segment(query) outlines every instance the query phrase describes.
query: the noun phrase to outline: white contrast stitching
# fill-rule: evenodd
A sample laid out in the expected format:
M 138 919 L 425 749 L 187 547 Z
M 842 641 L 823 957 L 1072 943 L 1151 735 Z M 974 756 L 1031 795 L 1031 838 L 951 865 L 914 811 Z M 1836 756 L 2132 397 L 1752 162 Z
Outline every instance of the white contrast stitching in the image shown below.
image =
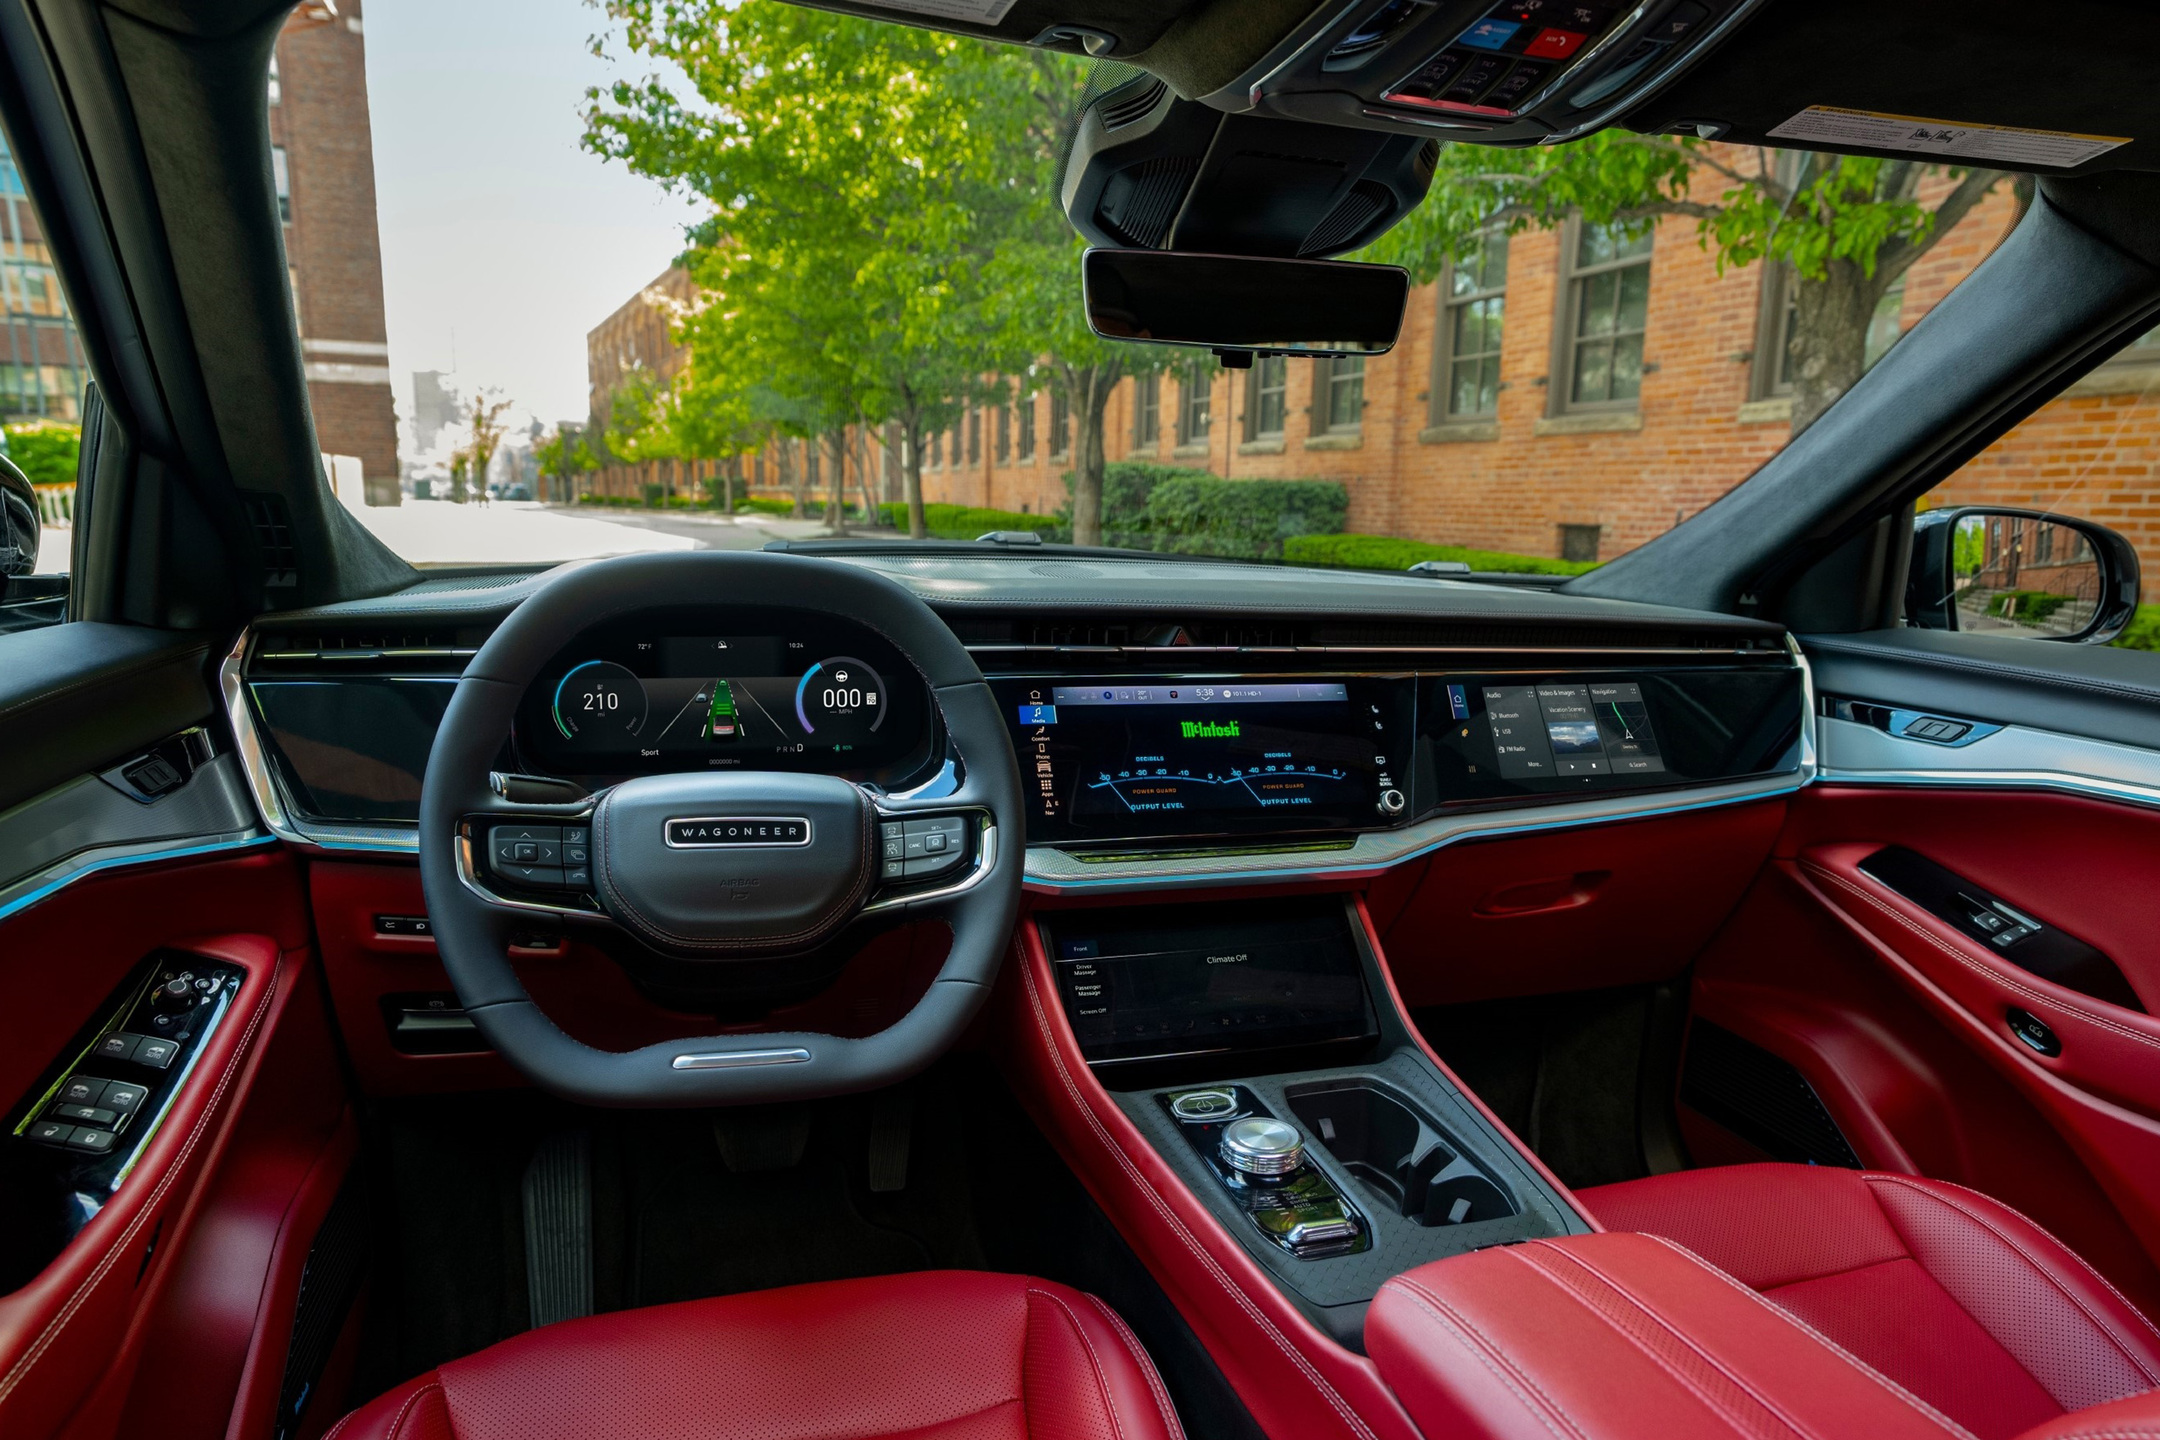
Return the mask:
M 1156 1368 L 1135 1334 L 1118 1313 L 1097 1296 L 1090 1294 L 1085 1296 L 1111 1326 L 1139 1367 L 1154 1399 L 1170 1440 L 1183 1440 L 1182 1426 Z

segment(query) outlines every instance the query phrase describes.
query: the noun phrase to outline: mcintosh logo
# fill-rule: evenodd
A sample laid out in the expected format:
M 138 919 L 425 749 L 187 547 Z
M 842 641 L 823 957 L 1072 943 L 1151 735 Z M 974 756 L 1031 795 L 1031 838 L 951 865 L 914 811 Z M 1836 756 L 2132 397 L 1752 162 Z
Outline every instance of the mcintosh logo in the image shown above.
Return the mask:
M 1180 722 L 1183 738 L 1239 738 L 1239 726 L 1237 721 L 1219 722 L 1186 720 Z

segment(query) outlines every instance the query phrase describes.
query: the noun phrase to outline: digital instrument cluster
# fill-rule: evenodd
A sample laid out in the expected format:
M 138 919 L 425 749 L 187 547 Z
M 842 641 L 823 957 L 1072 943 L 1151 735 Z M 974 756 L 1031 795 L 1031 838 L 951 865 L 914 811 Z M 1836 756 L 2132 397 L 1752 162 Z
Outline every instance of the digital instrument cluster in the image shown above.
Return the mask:
M 740 613 L 677 615 L 589 632 L 546 667 L 520 706 L 519 748 L 538 768 L 549 773 L 598 775 L 732 768 L 816 770 L 889 781 L 927 763 L 930 747 L 928 696 L 910 664 L 875 634 L 843 623 Z

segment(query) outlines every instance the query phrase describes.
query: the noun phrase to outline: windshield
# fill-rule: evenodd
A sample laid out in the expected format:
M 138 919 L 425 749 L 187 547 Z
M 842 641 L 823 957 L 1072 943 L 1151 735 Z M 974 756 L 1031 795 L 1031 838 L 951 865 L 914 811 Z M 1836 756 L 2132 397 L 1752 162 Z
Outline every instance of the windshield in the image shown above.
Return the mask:
M 1222 366 L 1202 352 L 1099 341 L 1081 320 L 1077 236 L 1057 206 L 1060 165 L 1081 108 L 1138 71 L 762 0 L 610 0 L 610 4 L 341 2 L 294 12 L 269 79 L 271 138 L 316 425 L 332 489 L 373 532 L 417 566 L 503 564 L 837 535 L 969 539 L 991 532 L 1308 566 L 1575 575 L 1649 541 L 1721 496 L 1819 416 L 2006 235 L 2031 199 L 2030 181 L 2008 173 L 1621 134 L 1529 151 L 1443 146 L 1430 196 L 1360 257 L 1405 265 L 1414 282 L 1400 343 L 1387 355 Z

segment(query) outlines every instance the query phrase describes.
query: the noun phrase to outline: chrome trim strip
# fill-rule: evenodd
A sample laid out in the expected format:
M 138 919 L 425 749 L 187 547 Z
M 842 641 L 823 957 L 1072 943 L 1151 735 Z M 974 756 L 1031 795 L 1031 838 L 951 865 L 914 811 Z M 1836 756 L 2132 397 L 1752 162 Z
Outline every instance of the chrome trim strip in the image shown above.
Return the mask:
M 671 1069 L 681 1071 L 731 1069 L 805 1063 L 812 1061 L 811 1051 L 801 1047 L 771 1049 L 689 1053 L 679 1054 L 672 1059 Z
M 1327 860 L 1302 860 L 1297 853 L 1085 864 L 1049 846 L 1029 847 L 1025 888 L 1043 894 L 1174 889 L 1289 881 L 1361 880 L 1460 841 L 1624 821 L 1751 802 L 1792 794 L 1814 779 L 1803 769 L 1770 776 L 1706 787 L 1677 798 L 1672 795 L 1610 797 L 1527 809 L 1437 817 L 1392 832 L 1359 834 L 1348 851 L 1329 851 Z
M 303 821 L 284 793 L 249 704 L 243 666 L 252 632 L 244 630 L 219 669 L 220 688 L 239 760 L 258 813 L 273 835 L 289 844 L 319 851 L 417 855 L 418 848 L 417 828 Z
M 2160 754 L 2138 747 L 2019 726 L 2005 726 L 1966 745 L 1954 747 L 1891 735 L 1859 722 L 1824 717 L 1818 722 L 1824 738 L 1823 782 L 1853 785 L 1914 785 L 1971 788 L 2047 790 L 2136 805 L 2160 807 Z
M 1775 648 L 1752 648 L 1744 645 L 1720 646 L 1611 647 L 1592 644 L 1571 646 L 1397 645 L 1267 646 L 1100 646 L 1081 647 L 998 642 L 966 645 L 970 654 L 1040 653 L 1046 655 L 1096 654 L 1123 654 L 1185 658 L 1218 655 L 1335 655 L 1401 655 L 1548 654 L 1594 656 L 1619 655 L 1730 655 L 1764 657 L 1776 654 Z
M 166 839 L 143 846 L 102 847 L 82 852 L 0 891 L 0 921 L 36 904 L 73 883 L 106 870 L 145 865 L 227 851 L 249 849 L 274 843 L 273 835 L 239 832 L 176 844 Z

